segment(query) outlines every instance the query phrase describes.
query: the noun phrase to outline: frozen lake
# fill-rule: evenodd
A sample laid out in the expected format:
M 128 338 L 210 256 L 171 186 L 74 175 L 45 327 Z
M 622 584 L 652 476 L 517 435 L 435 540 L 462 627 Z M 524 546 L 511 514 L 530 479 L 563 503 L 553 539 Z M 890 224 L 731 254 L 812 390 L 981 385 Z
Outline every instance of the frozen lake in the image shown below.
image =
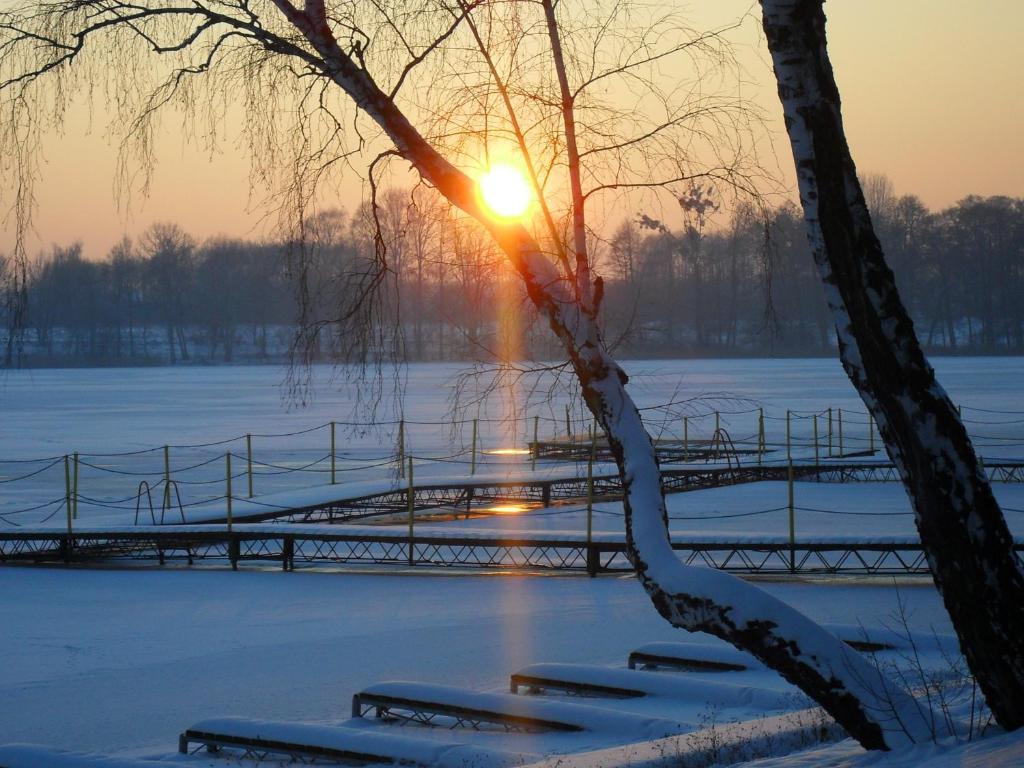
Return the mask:
M 247 448 L 252 445 L 254 494 L 324 485 L 331 480 L 331 427 L 335 421 L 335 478 L 340 484 L 396 474 L 400 418 L 404 420 L 404 447 L 417 458 L 417 478 L 469 472 L 473 422 L 477 418 L 479 471 L 507 468 L 521 472 L 530 465 L 526 456 L 486 454 L 485 450 L 526 447 L 535 426 L 541 439 L 566 434 L 566 418 L 573 433 L 585 434 L 591 422 L 565 388 L 499 389 L 482 401 L 472 386 L 461 389 L 460 408 L 454 409 L 462 364 L 422 364 L 407 368 L 402 398 L 386 394 L 373 415 L 358 407 L 358 393 L 326 367 L 313 369 L 313 399 L 301 407 L 286 397 L 284 369 L 268 366 L 8 371 L 0 379 L 0 526 L 60 521 L 65 487 L 63 455 L 79 452 L 79 517 L 84 524 L 103 516 L 132 520 L 142 480 L 155 487 L 163 477 L 165 456 L 187 506 L 224 496 L 227 452 L 232 452 L 233 495 L 248 495 Z M 642 408 L 675 402 L 675 406 L 644 411 L 653 435 L 699 440 L 711 438 L 718 410 L 720 424 L 741 447 L 755 445 L 759 407 L 764 409 L 770 463 L 783 461 L 787 409 L 792 411 L 791 432 L 796 458 L 812 459 L 816 413 L 819 452 L 826 452 L 827 409 L 833 409 L 833 441 L 838 451 L 840 410 L 845 451 L 861 451 L 871 445 L 866 414 L 838 362 L 834 359 L 627 361 L 631 390 Z M 1024 358 L 940 358 L 935 361 L 941 381 L 962 408 L 965 421 L 986 460 L 1024 456 Z M 1003 503 L 1024 508 L 1016 497 Z

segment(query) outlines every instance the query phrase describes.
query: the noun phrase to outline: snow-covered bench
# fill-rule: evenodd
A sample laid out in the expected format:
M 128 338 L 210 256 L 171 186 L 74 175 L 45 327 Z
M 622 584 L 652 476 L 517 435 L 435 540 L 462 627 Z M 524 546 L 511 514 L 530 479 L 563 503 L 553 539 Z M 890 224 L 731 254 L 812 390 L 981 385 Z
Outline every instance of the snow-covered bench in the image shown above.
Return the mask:
M 443 726 L 479 728 L 489 725 L 511 731 L 551 731 L 574 732 L 587 731 L 625 733 L 638 739 L 653 738 L 680 732 L 685 727 L 678 722 L 619 712 L 588 705 L 540 700 L 508 694 L 482 693 L 446 686 L 404 682 L 388 682 L 370 686 L 353 697 L 352 717 L 362 717 L 372 712 L 378 717 L 396 721 Z
M 179 752 L 188 753 L 193 746 L 217 751 L 224 748 L 231 748 L 258 755 L 275 754 L 302 761 L 319 758 L 347 763 L 391 763 L 439 768 L 463 768 L 468 765 L 508 766 L 521 762 L 520 755 L 470 745 L 436 741 L 389 733 L 376 732 L 372 729 L 232 718 L 217 718 L 196 723 L 179 736 Z
M 632 651 L 628 657 L 628 666 L 631 670 L 639 667 L 652 668 L 669 668 L 689 671 L 712 672 L 723 672 L 742 671 L 763 666 L 752 656 L 727 646 L 705 646 L 683 643 L 657 642 L 646 644 Z
M 634 698 L 646 696 L 663 697 L 689 703 L 699 702 L 702 706 L 711 705 L 729 708 L 742 708 L 755 707 L 763 711 L 787 709 L 792 706 L 792 695 L 784 689 L 767 689 L 754 684 L 740 684 L 675 676 L 660 675 L 656 673 L 576 664 L 531 664 L 511 676 L 511 693 L 518 693 L 520 688 L 558 691 L 577 695 L 622 698 Z

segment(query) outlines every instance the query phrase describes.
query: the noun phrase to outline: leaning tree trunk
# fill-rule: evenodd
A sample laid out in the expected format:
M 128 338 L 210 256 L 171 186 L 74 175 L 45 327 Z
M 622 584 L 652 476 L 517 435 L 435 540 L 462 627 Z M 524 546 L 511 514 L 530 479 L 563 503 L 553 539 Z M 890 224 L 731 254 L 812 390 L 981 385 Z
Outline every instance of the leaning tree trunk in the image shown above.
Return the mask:
M 756 656 L 812 697 L 866 748 L 883 749 L 933 737 L 936 718 L 864 658 L 805 616 L 760 589 L 722 571 L 682 565 L 672 549 L 657 457 L 638 410 L 625 389 L 627 378 L 608 353 L 599 333 L 596 307 L 581 303 L 573 275 L 562 275 L 522 225 L 497 222 L 481 209 L 472 180 L 438 153 L 411 124 L 392 99 L 347 54 L 332 35 L 321 3 L 308 1 L 304 12 L 285 0 L 273 0 L 279 9 L 300 31 L 323 61 L 317 65 L 388 135 L 398 152 L 451 203 L 467 212 L 489 230 L 524 281 L 529 296 L 562 343 L 580 381 L 586 401 L 608 436 L 624 486 L 628 551 L 643 584 L 659 612 L 675 626 L 692 631 L 707 631 Z
M 899 469 L 913 505 L 917 527 L 937 587 L 944 600 L 968 662 L 999 725 L 1010 730 L 1024 725 L 1024 578 L 1013 548 L 1013 539 L 954 405 L 939 384 L 923 353 L 871 222 L 842 125 L 839 95 L 827 53 L 822 0 L 761 0 L 766 36 L 772 57 L 792 147 L 810 243 L 836 324 L 841 358 L 846 372 L 875 419 L 891 459 Z

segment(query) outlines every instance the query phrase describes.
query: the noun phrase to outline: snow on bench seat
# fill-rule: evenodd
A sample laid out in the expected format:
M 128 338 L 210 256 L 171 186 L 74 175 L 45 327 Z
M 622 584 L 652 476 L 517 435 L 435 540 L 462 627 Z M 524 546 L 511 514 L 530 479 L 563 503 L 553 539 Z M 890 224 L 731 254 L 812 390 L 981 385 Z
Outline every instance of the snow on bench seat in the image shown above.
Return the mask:
M 638 739 L 658 738 L 687 730 L 684 724 L 663 719 L 625 713 L 588 705 L 541 700 L 509 694 L 481 693 L 448 686 L 406 682 L 387 682 L 370 686 L 353 697 L 352 717 L 361 717 L 372 711 L 379 717 L 423 724 L 443 725 L 453 728 L 463 726 L 479 729 L 483 724 L 495 725 L 506 730 L 616 733 Z M 446 720 L 435 721 L 438 716 Z
M 909 636 L 905 630 L 880 627 L 865 628 L 859 625 L 835 624 L 825 624 L 824 627 L 855 649 L 864 652 L 874 652 L 892 650 L 909 650 L 912 644 L 920 651 L 959 654 L 959 641 L 954 635 L 924 632 L 912 632 Z
M 753 656 L 726 645 L 715 646 L 667 642 L 656 642 L 646 644 L 632 651 L 628 658 L 628 666 L 631 670 L 639 666 L 651 668 L 665 667 L 690 671 L 719 672 L 744 671 L 750 669 L 764 669 L 763 665 Z
M 531 665 L 520 670 L 511 677 L 512 692 L 517 693 L 519 688 L 555 690 L 586 695 L 632 698 L 647 696 L 665 697 L 693 703 L 731 708 L 755 708 L 767 711 L 792 708 L 792 697 L 788 692 L 726 682 L 699 680 L 675 676 L 666 676 L 651 672 L 616 669 L 589 665 L 544 663 Z
M 119 758 L 71 752 L 38 745 L 20 744 L 0 745 L 0 768 L 157 768 L 166 764 L 147 760 Z
M 228 747 L 261 753 L 285 755 L 294 760 L 322 758 L 353 763 L 389 763 L 446 768 L 463 768 L 468 765 L 498 768 L 521 762 L 520 755 L 463 744 L 453 744 L 395 734 L 375 732 L 363 729 L 301 723 L 258 720 L 228 717 L 204 720 L 193 725 L 179 737 L 179 752 L 188 753 L 190 744 L 217 749 Z

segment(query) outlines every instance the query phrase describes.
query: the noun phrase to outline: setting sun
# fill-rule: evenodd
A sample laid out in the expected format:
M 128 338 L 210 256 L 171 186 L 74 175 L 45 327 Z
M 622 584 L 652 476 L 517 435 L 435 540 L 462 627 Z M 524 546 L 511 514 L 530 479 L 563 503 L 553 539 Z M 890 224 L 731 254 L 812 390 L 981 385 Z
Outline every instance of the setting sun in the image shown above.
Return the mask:
M 533 194 L 521 171 L 509 165 L 494 165 L 478 179 L 482 199 L 491 212 L 502 218 L 515 218 L 523 215 L 529 207 Z

